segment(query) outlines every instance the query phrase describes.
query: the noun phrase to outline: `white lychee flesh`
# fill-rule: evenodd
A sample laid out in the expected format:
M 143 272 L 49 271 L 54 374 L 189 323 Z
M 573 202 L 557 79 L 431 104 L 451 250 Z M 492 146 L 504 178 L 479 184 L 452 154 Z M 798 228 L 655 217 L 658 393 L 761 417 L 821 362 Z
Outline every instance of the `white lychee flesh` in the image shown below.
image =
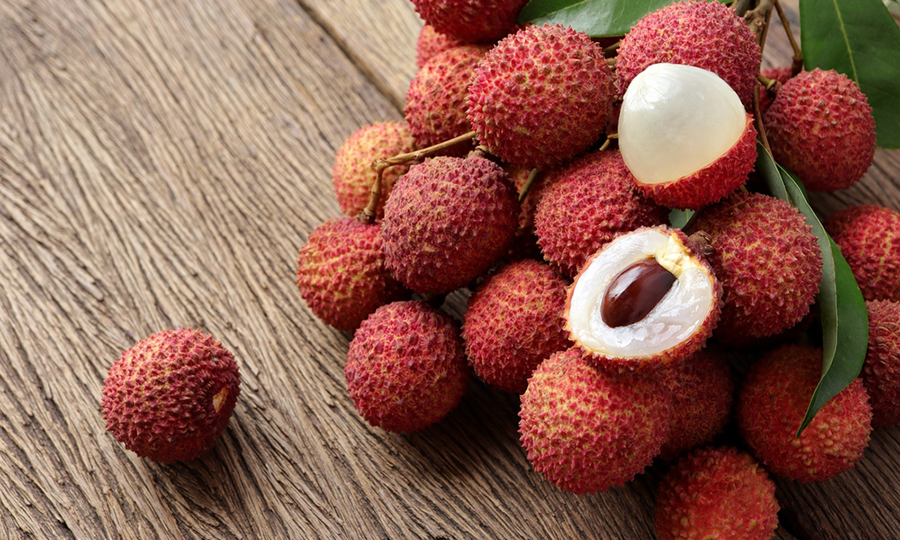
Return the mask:
M 708 323 L 709 314 L 718 305 L 715 281 L 707 266 L 699 264 L 679 238 L 663 229 L 643 229 L 617 238 L 603 248 L 585 267 L 572 286 L 569 303 L 568 322 L 572 335 L 581 346 L 598 355 L 623 358 L 645 357 L 659 354 L 678 346 L 700 330 L 701 326 Z M 614 278 L 624 269 L 649 257 L 655 257 L 659 264 L 674 275 L 676 279 L 669 290 L 644 318 L 632 324 L 612 328 L 603 321 L 601 310 L 604 295 Z
M 717 160 L 737 143 L 746 129 L 747 117 L 741 100 L 732 88 L 713 72 L 691 66 L 661 63 L 652 65 L 634 78 L 624 95 L 618 125 L 619 146 L 625 163 L 637 180 L 645 184 L 660 184 L 674 181 L 700 170 Z

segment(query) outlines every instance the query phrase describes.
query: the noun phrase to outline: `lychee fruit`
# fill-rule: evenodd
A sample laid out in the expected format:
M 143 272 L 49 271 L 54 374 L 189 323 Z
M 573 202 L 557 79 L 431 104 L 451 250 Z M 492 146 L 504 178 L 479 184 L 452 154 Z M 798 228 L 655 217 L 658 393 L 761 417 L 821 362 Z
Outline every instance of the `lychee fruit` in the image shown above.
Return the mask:
M 436 31 L 432 25 L 426 24 L 421 28 L 416 45 L 416 64 L 418 68 L 422 68 L 428 60 L 437 54 L 446 50 L 465 44 L 464 42 Z
M 737 94 L 715 73 L 692 66 L 662 63 L 652 65 L 635 77 L 625 93 L 618 120 L 619 148 L 636 184 L 646 196 L 667 207 L 697 209 L 719 200 L 745 184 L 756 159 L 756 132 L 752 116 L 746 112 Z
M 736 13 L 721 2 L 709 2 L 700 0 L 674 3 L 646 15 L 635 24 L 623 39 L 617 55 L 616 71 L 619 93 L 624 94 L 635 77 L 653 64 L 664 63 L 689 65 L 711 71 L 723 79 L 737 94 L 744 105 L 750 107 L 761 58 L 761 51 L 754 34 Z
M 504 391 L 519 393 L 525 392 L 528 379 L 536 367 L 555 352 L 569 348 L 571 344 L 564 329 L 562 316 L 566 298 L 567 281 L 545 263 L 526 259 L 504 265 L 486 280 L 469 299 L 462 328 L 462 334 L 468 359 L 476 374 L 485 382 Z
M 344 372 L 347 382 L 349 395 L 360 414 L 370 425 L 398 433 L 410 433 L 432 425 L 445 417 L 459 402 L 465 393 L 470 376 L 458 328 L 449 316 L 421 301 L 403 301 L 382 306 L 363 322 L 350 343 Z
M 900 302 L 884 301 L 871 301 L 866 303 L 867 307 L 869 328 L 867 353 L 861 376 L 869 396 L 873 414 L 872 427 L 882 427 L 900 424 Z
M 723 343 L 740 346 L 759 338 L 775 335 L 799 322 L 808 313 L 818 291 L 822 267 L 821 253 L 817 239 L 803 215 L 787 202 L 762 194 L 740 192 L 699 212 L 689 230 L 706 232 L 710 237 L 713 250 L 708 259 L 724 289 L 724 306 L 715 336 Z
M 872 412 L 862 380 L 858 378 L 824 405 L 798 438 L 796 435 L 822 373 L 823 352 L 810 346 L 789 345 L 773 350 L 751 366 L 739 392 L 736 410 L 737 422 L 742 436 L 757 458 L 776 476 L 801 482 L 820 481 L 833 477 L 851 467 L 861 458 L 868 443 L 871 430 Z
M 475 68 L 487 50 L 487 46 L 463 45 L 439 53 L 428 61 L 418 72 L 412 80 L 408 89 L 404 114 L 417 145 L 422 148 L 428 147 L 468 133 L 472 130 L 466 115 L 466 95 L 475 73 Z M 463 157 L 471 148 L 471 145 L 458 144 L 446 153 Z
M 157 462 L 169 463 L 194 459 L 210 449 L 223 432 L 235 406 L 240 384 L 239 370 L 233 355 L 212 337 L 197 330 L 179 329 L 161 331 L 140 341 L 123 353 L 110 369 L 104 384 L 101 403 L 107 429 L 129 450 Z
M 587 259 L 618 234 L 631 231 L 641 227 L 661 225 L 667 221 L 668 210 L 642 195 L 634 188 L 632 176 L 617 149 L 591 152 L 562 167 L 549 171 L 545 175 L 545 188 L 536 209 L 534 221 L 539 244 L 546 260 L 570 277 L 579 272 Z
M 516 27 L 518 14 L 529 0 L 412 0 L 416 11 L 426 23 L 434 27 L 436 31 L 466 42 L 492 42 L 504 36 Z
M 656 496 L 655 528 L 660 540 L 697 539 L 766 540 L 773 538 L 778 524 L 778 505 L 775 495 L 775 485 L 766 472 L 750 455 L 731 447 L 699 449 L 684 457 L 663 479 Z
M 631 480 L 647 466 L 658 453 L 668 434 L 672 411 L 671 397 L 656 379 L 628 375 L 614 376 L 587 364 L 578 349 L 573 348 L 553 354 L 536 369 L 521 400 L 519 431 L 528 458 L 536 471 L 557 487 L 578 494 L 602 492 Z
M 730 418 L 735 384 L 728 360 L 723 351 L 712 345 L 693 353 L 692 356 L 668 370 L 663 380 L 672 396 L 674 411 L 671 432 L 660 453 L 661 458 L 671 460 L 689 450 L 710 443 L 719 435 Z
M 519 208 L 514 187 L 505 171 L 490 160 L 476 156 L 462 158 L 441 156 L 429 159 L 410 168 L 409 172 L 399 179 L 386 206 L 382 230 L 386 265 L 397 279 L 418 293 L 445 293 L 464 286 L 485 272 L 506 252 L 516 231 Z
M 584 351 L 587 362 L 613 372 L 636 370 L 658 370 L 682 362 L 704 346 L 716 325 L 720 310 L 721 287 L 700 251 L 703 246 L 699 239 L 690 239 L 677 229 L 659 227 L 640 229 L 617 237 L 589 259 L 569 289 L 565 316 L 567 329 L 573 342 Z
M 382 248 L 381 227 L 377 224 L 366 224 L 347 216 L 331 219 L 316 228 L 299 251 L 297 277 L 297 285 L 310 310 L 319 318 L 336 329 L 349 332 L 355 330 L 363 320 L 379 306 L 408 296 L 409 292 L 391 276 L 386 266 Z
M 826 230 L 839 247 L 842 254 L 850 267 L 863 295 L 866 300 L 883 300 L 900 301 L 900 212 L 893 209 L 876 205 L 861 205 L 848 207 L 830 216 L 823 224 Z
M 613 74 L 603 55 L 602 49 L 585 34 L 559 25 L 527 27 L 505 38 L 486 54 L 478 68 L 467 99 L 468 117 L 480 143 L 491 153 L 516 166 L 532 168 L 544 168 L 561 163 L 588 149 L 604 132 L 616 96 Z
M 368 204 L 372 188 L 377 176 L 371 165 L 376 160 L 411 152 L 416 149 L 414 141 L 407 125 L 401 122 L 382 122 L 363 127 L 349 136 L 336 154 L 333 169 L 333 183 L 338 203 L 342 212 L 350 216 L 357 216 Z M 396 180 L 408 170 L 408 164 L 390 166 L 384 169 L 382 180 L 382 193 L 376 213 L 379 218 L 383 215 L 384 205 Z
M 866 97 L 855 83 L 846 76 L 833 70 L 816 70 L 801 72 L 782 86 L 763 118 L 768 139 L 775 159 L 798 176 L 809 190 L 829 192 L 850 187 L 864 175 L 872 162 L 876 145 L 875 122 Z

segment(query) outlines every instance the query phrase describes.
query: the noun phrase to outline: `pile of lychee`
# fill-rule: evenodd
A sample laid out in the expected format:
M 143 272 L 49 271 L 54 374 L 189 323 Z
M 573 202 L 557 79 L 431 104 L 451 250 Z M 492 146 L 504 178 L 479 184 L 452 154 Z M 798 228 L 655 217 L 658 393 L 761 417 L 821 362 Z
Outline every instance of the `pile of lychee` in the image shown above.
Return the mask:
M 830 478 L 853 466 L 862 456 L 873 427 L 900 423 L 900 212 L 877 206 L 851 207 L 825 222 L 869 301 L 869 350 L 861 377 L 826 404 L 798 438 L 797 432 L 822 372 L 823 353 L 812 330 L 823 262 L 819 243 L 803 215 L 791 204 L 751 189 L 760 125 L 778 162 L 798 175 L 809 190 L 832 191 L 849 187 L 865 174 L 875 150 L 874 120 L 865 96 L 851 80 L 835 71 L 781 72 L 771 91 L 759 84 L 761 50 L 755 33 L 725 4 L 698 0 L 679 2 L 644 16 L 616 46 L 604 49 L 585 34 L 560 25 L 516 25 L 525 0 L 412 0 L 426 24 L 418 40 L 418 73 L 409 85 L 404 122 L 384 122 L 360 128 L 337 152 L 333 179 L 338 202 L 345 215 L 316 227 L 299 253 L 297 284 L 312 313 L 334 328 L 353 333 L 345 370 L 349 397 L 370 425 L 405 434 L 439 422 L 463 397 L 471 375 L 503 391 L 521 394 L 519 435 L 533 469 L 562 490 L 593 494 L 630 481 L 656 458 L 674 463 L 658 492 L 656 525 L 660 538 L 770 538 L 775 532 L 778 508 L 769 474 L 802 482 Z M 445 295 L 460 289 L 471 292 L 461 322 L 440 310 Z M 695 211 L 682 230 L 668 225 L 672 209 Z M 735 371 L 735 351 L 758 360 Z M 722 438 L 723 427 L 733 422 L 741 438 Z M 753 114 L 764 105 L 761 123 Z

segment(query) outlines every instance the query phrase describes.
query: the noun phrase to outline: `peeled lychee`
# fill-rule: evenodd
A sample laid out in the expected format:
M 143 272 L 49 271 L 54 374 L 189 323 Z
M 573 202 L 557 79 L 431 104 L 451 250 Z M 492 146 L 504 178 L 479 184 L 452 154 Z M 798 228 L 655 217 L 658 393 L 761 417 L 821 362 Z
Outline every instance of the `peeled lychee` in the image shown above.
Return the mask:
M 741 434 L 756 456 L 774 475 L 803 482 L 818 481 L 830 478 L 852 467 L 862 456 L 868 444 L 871 428 L 872 412 L 862 380 L 858 378 L 823 406 L 798 438 L 796 434 L 821 376 L 823 357 L 822 351 L 808 346 L 789 345 L 776 349 L 751 366 L 738 396 L 736 415 Z
M 630 374 L 619 376 L 610 375 L 587 364 L 577 348 L 553 354 L 537 368 L 521 398 L 519 432 L 528 457 L 534 468 L 550 482 L 563 490 L 579 494 L 601 492 L 629 481 L 651 463 L 667 437 L 673 407 L 668 392 L 656 379 L 638 377 Z
M 336 154 L 333 170 L 333 182 L 338 203 L 343 213 L 355 217 L 367 206 L 373 185 L 376 179 L 376 173 L 371 164 L 376 160 L 414 151 L 415 143 L 407 125 L 400 122 L 382 122 L 363 127 L 349 136 Z M 383 216 L 384 205 L 396 180 L 409 169 L 407 164 L 390 166 L 384 169 L 382 180 L 382 195 L 377 208 L 377 217 Z
M 426 23 L 433 26 L 436 31 L 466 42 L 492 42 L 502 37 L 515 28 L 518 14 L 529 0 L 413 0 L 416 11 Z
M 238 367 L 232 354 L 213 338 L 197 330 L 180 329 L 162 331 L 140 341 L 122 354 L 110 369 L 104 385 L 101 403 L 107 430 L 114 434 L 117 440 L 139 456 L 165 463 L 191 460 L 209 450 L 225 429 L 236 403 L 240 382 Z
M 466 96 L 475 73 L 475 68 L 487 50 L 487 46 L 465 45 L 446 50 L 437 54 L 422 67 L 412 80 L 408 89 L 404 114 L 417 145 L 422 148 L 431 146 L 467 133 L 472 130 L 466 115 Z M 472 145 L 460 144 L 451 149 L 452 155 L 465 155 Z
M 661 225 L 666 221 L 668 211 L 642 195 L 634 187 L 632 177 L 617 150 L 591 152 L 562 167 L 546 172 L 544 191 L 536 209 L 534 221 L 539 244 L 546 260 L 570 277 L 576 275 L 589 257 L 618 234 L 631 231 L 641 227 Z
M 432 158 L 410 168 L 409 172 L 399 179 L 386 206 L 382 230 L 386 264 L 396 278 L 418 293 L 445 293 L 464 286 L 489 269 L 507 250 L 516 231 L 519 208 L 514 187 L 505 171 L 498 165 L 482 157 L 473 156 L 468 158 L 444 157 Z
M 774 335 L 796 324 L 808 313 L 818 291 L 822 265 L 821 254 L 817 239 L 801 213 L 787 202 L 766 195 L 751 193 L 736 193 L 723 201 L 703 209 L 690 227 L 690 231 L 703 231 L 711 237 L 713 252 L 708 258 L 724 291 L 724 305 L 715 336 L 721 341 L 734 345 L 742 345 L 758 338 Z
M 866 300 L 883 300 L 900 301 L 900 213 L 893 209 L 876 205 L 861 205 L 848 207 L 830 216 L 823 224 L 829 234 L 838 246 L 851 269 L 863 295 Z
M 423 26 L 417 39 L 416 50 L 416 63 L 417 67 L 422 68 L 428 60 L 437 54 L 444 51 L 458 46 L 466 44 L 454 38 L 440 33 L 435 30 L 433 26 L 427 24 Z
M 625 93 L 618 121 L 619 148 L 636 184 L 646 196 L 667 207 L 697 209 L 719 200 L 733 192 L 745 183 L 756 159 L 756 132 L 752 116 L 746 112 L 737 94 L 715 73 L 692 66 L 675 64 L 654 64 L 635 77 Z
M 777 514 L 779 507 L 775 495 L 775 485 L 763 468 L 749 454 L 730 447 L 698 449 L 682 459 L 664 478 L 656 495 L 655 528 L 660 540 L 698 539 L 747 540 L 766 540 L 773 538 L 778 524 Z
M 752 97 L 761 58 L 761 52 L 754 34 L 735 12 L 722 3 L 700 0 L 674 3 L 646 15 L 635 24 L 624 38 L 617 54 L 616 73 L 620 95 L 624 94 L 632 80 L 652 64 L 664 63 L 689 65 L 711 71 L 720 77 L 734 90 L 745 105 L 752 105 Z
M 425 428 L 442 419 L 458 404 L 465 392 L 470 376 L 457 326 L 449 316 L 421 301 L 408 301 L 389 304 L 378 309 L 360 326 L 350 344 L 344 371 L 350 396 L 359 413 L 369 424 L 392 432 L 409 433 Z
M 864 175 L 872 162 L 876 145 L 875 122 L 866 97 L 855 83 L 846 76 L 833 70 L 824 71 L 817 68 L 811 71 L 799 73 L 782 86 L 763 118 L 766 131 L 775 159 L 798 176 L 808 189 L 818 191 L 833 191 L 850 187 Z
M 715 327 L 720 311 L 721 288 L 700 251 L 702 244 L 686 237 L 681 231 L 665 227 L 645 228 L 618 236 L 590 258 L 570 287 L 565 316 L 567 329 L 573 342 L 584 351 L 586 361 L 612 372 L 635 370 L 658 370 L 677 365 L 703 347 Z
M 585 34 L 559 25 L 551 26 L 529 26 L 505 38 L 489 51 L 478 68 L 467 99 L 468 117 L 480 143 L 491 153 L 516 166 L 543 168 L 561 163 L 588 149 L 602 134 L 609 119 L 615 95 L 613 74 L 604 57 L 602 49 Z
M 571 344 L 564 329 L 562 316 L 566 298 L 567 281 L 545 263 L 532 260 L 522 260 L 504 265 L 479 287 L 469 299 L 462 330 L 467 356 L 477 375 L 484 381 L 501 390 L 517 393 L 524 393 L 528 379 L 536 367 L 553 353 L 568 348 Z
M 867 305 L 869 329 L 867 353 L 862 373 L 863 382 L 869 395 L 873 413 L 873 428 L 900 424 L 900 302 L 882 301 L 869 301 Z

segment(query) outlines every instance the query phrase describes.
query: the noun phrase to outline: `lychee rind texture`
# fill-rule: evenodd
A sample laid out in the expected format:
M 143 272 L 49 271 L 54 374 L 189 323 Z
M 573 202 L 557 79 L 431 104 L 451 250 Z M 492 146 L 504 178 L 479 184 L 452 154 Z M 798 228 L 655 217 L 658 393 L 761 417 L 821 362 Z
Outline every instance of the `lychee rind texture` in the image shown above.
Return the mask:
M 348 137 L 336 154 L 333 169 L 333 183 L 337 200 L 342 212 L 350 216 L 357 216 L 368 204 L 372 187 L 377 177 L 371 165 L 376 160 L 414 151 L 417 147 L 407 125 L 401 122 L 382 122 L 362 127 Z M 382 195 L 376 210 L 377 217 L 382 217 L 384 205 L 396 180 L 408 170 L 408 165 L 394 165 L 384 169 L 382 180 Z
M 900 301 L 900 212 L 893 209 L 876 205 L 861 205 L 848 207 L 830 216 L 823 224 L 826 230 L 838 246 L 851 269 L 863 295 L 866 300 L 883 300 Z
M 465 43 L 444 34 L 437 32 L 432 25 L 425 24 L 422 28 L 417 39 L 416 48 L 416 64 L 418 68 L 422 68 L 428 60 L 437 54 L 444 51 L 457 46 L 464 45 Z
M 821 481 L 833 477 L 850 468 L 861 458 L 868 443 L 871 430 L 872 411 L 861 378 L 856 379 L 821 408 L 799 437 L 795 438 L 797 432 L 822 373 L 823 351 L 808 346 L 788 345 L 771 351 L 750 367 L 738 397 L 736 415 L 740 433 L 755 455 L 773 475 L 802 482 Z
M 687 1 L 671 4 L 645 16 L 635 24 L 624 38 L 617 55 L 616 72 L 619 93 L 624 94 L 632 79 L 653 63 L 667 63 L 691 65 L 714 72 L 732 87 L 746 106 L 751 105 L 756 76 L 759 72 L 761 52 L 753 33 L 731 9 L 719 2 Z
M 712 442 L 715 437 L 721 433 L 726 423 L 730 420 L 735 384 L 727 358 L 720 348 L 708 346 L 695 353 L 689 358 L 668 370 L 663 380 L 673 398 L 674 411 L 671 432 L 660 453 L 660 457 L 667 460 L 672 460 L 689 450 Z
M 410 293 L 391 276 L 386 266 L 382 246 L 381 227 L 377 224 L 365 224 L 353 218 L 345 216 L 328 220 L 313 231 L 304 246 L 299 249 L 297 279 L 297 285 L 310 310 L 325 323 L 341 331 L 354 331 L 366 317 L 381 305 L 407 297 Z
M 394 302 L 378 309 L 359 328 L 349 346 L 348 359 L 344 371 L 350 397 L 360 414 L 370 425 L 398 433 L 409 433 L 423 429 L 443 419 L 459 402 L 465 393 L 470 376 L 457 326 L 449 316 L 423 302 L 417 301 Z
M 668 210 L 638 192 L 634 185 L 634 181 L 618 150 L 593 151 L 566 165 L 546 173 L 543 192 L 535 212 L 534 224 L 539 244 L 546 260 L 568 276 L 576 276 L 588 258 L 617 235 L 640 228 L 660 225 L 666 222 Z
M 161 331 L 140 341 L 123 353 L 110 369 L 104 385 L 101 403 L 107 429 L 128 449 L 145 458 L 164 463 L 186 461 L 196 458 L 211 448 L 227 426 L 239 393 L 240 379 L 238 367 L 232 354 L 212 337 L 197 330 L 180 329 Z
M 882 427 L 900 424 L 900 303 L 888 301 L 872 301 L 867 303 L 869 330 L 867 351 L 862 373 L 863 382 L 869 395 L 873 413 L 873 427 Z
M 601 492 L 629 481 L 651 463 L 668 435 L 672 412 L 672 399 L 658 381 L 629 375 L 619 376 L 610 375 L 587 364 L 579 350 L 574 348 L 556 353 L 538 366 L 528 383 L 528 388 L 522 396 L 519 414 L 519 432 L 530 462 L 549 482 L 563 490 L 580 494 Z
M 467 99 L 469 120 L 478 137 L 478 141 L 491 153 L 516 166 L 543 168 L 559 164 L 588 149 L 602 134 L 611 114 L 612 104 L 615 98 L 614 77 L 603 55 L 602 49 L 585 34 L 559 25 L 527 27 L 505 38 L 486 55 L 478 68 Z
M 872 163 L 876 145 L 875 122 L 866 97 L 855 83 L 846 76 L 833 70 L 824 71 L 817 68 L 811 71 L 799 73 L 784 84 L 763 117 L 767 136 L 775 159 L 798 176 L 808 190 L 831 192 L 849 187 L 862 178 Z
M 489 43 L 501 38 L 516 27 L 517 17 L 528 0 L 412 0 L 416 11 L 426 23 L 434 27 L 436 31 L 466 42 L 476 42 Z
M 702 231 L 710 235 L 713 253 L 707 257 L 724 289 L 724 304 L 715 337 L 725 344 L 743 346 L 758 338 L 775 335 L 799 322 L 808 312 L 815 299 L 821 277 L 822 261 L 817 239 L 801 213 L 788 203 L 763 194 L 736 193 L 723 201 L 704 209 L 691 226 L 690 231 Z
M 499 165 L 480 157 L 461 158 L 451 157 L 435 157 L 414 166 L 398 181 L 386 206 L 382 229 L 386 264 L 396 278 L 418 293 L 445 293 L 464 286 L 485 272 L 507 251 L 517 227 L 519 208 L 514 187 L 506 172 Z
M 472 130 L 466 115 L 466 98 L 468 90 L 475 73 L 475 68 L 487 50 L 487 46 L 463 45 L 439 53 L 428 61 L 418 72 L 412 80 L 407 92 L 404 114 L 417 145 L 421 148 L 429 147 L 465 134 Z M 460 144 L 450 149 L 453 155 L 461 156 L 468 152 L 471 145 Z
M 506 264 L 483 283 L 469 299 L 462 328 L 467 357 L 475 372 L 482 380 L 499 389 L 520 394 L 525 391 L 528 379 L 536 367 L 555 352 L 569 348 L 571 344 L 564 329 L 562 316 L 565 303 L 568 281 L 543 262 L 527 259 Z
M 766 540 L 773 538 L 778 524 L 777 514 L 779 507 L 775 495 L 775 485 L 766 472 L 749 454 L 730 447 L 699 449 L 684 457 L 664 478 L 656 495 L 655 528 L 660 540 L 697 539 L 748 540 Z

